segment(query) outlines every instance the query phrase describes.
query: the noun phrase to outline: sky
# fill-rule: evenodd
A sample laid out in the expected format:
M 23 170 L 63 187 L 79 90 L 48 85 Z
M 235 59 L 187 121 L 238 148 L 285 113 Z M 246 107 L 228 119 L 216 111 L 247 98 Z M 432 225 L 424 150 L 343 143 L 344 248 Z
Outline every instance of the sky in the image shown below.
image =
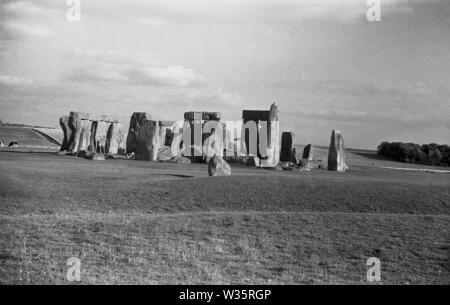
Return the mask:
M 398 141 L 421 143 L 450 143 L 450 0 L 381 0 L 381 21 L 368 22 L 367 12 L 373 5 L 363 0 L 81 0 L 80 21 L 70 22 L 66 15 L 70 7 L 67 0 L 0 0 L 0 120 L 9 122 L 58 127 L 59 117 L 73 111 L 78 111 L 117 116 L 127 127 L 132 113 L 136 111 L 148 112 L 155 120 L 182 120 L 184 111 L 222 111 L 223 120 L 240 120 L 244 109 L 268 109 L 274 101 L 280 108 L 280 131 L 293 131 L 299 144 L 328 145 L 332 129 L 341 130 L 347 147 L 374 149 L 381 141 Z

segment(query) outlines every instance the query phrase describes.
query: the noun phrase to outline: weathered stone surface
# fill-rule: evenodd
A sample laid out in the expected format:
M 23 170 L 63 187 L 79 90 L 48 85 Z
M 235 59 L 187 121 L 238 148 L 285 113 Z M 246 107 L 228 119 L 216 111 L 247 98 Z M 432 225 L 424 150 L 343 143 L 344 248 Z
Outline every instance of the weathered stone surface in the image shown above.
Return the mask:
M 329 150 L 328 153 L 328 170 L 332 171 L 345 172 L 348 168 L 346 161 L 346 155 L 343 137 L 339 131 L 332 130 L 332 132 Z
M 175 134 L 172 140 L 171 147 L 171 152 L 173 156 L 181 156 L 183 149 L 183 136 L 180 132 L 179 134 Z
M 106 147 L 107 137 L 108 131 L 112 123 L 104 121 L 93 121 L 91 125 L 91 134 L 89 150 L 92 151 L 100 153 L 105 153 L 107 152 Z
M 208 165 L 208 170 L 209 176 L 226 176 L 231 175 L 231 169 L 230 165 L 221 157 L 215 156 L 209 160 Z
M 161 148 L 165 146 L 169 146 L 170 148 L 174 135 L 172 129 L 174 122 L 172 121 L 159 121 L 159 147 Z
M 222 115 L 221 114 L 220 112 L 199 112 L 191 111 L 189 112 L 185 112 L 184 115 L 184 119 L 188 121 L 191 121 L 197 118 L 201 117 L 201 120 L 206 120 L 204 121 L 213 120 L 220 120 Z
M 174 158 L 174 157 L 170 148 L 168 147 L 163 147 L 158 149 L 158 153 L 157 160 L 160 161 L 168 161 Z
M 301 170 L 310 171 L 310 170 L 315 168 L 315 165 L 313 161 L 308 159 L 301 159 L 298 164 L 298 169 Z
M 157 160 L 159 139 L 159 122 L 150 120 L 144 120 L 139 122 L 138 135 L 137 133 L 135 158 L 136 160 L 155 161 Z M 127 149 L 128 151 L 128 144 Z
M 103 154 L 99 153 L 94 153 L 90 155 L 89 155 L 88 159 L 94 161 L 105 161 L 105 156 Z
M 90 156 L 94 154 L 94 152 L 83 150 L 84 151 L 80 151 L 77 153 L 76 154 L 77 157 L 88 159 Z
M 126 142 L 126 153 L 129 154 L 133 152 L 136 152 L 139 131 L 143 122 L 144 122 L 151 119 L 150 115 L 144 112 L 134 112 L 132 116 L 131 115 L 129 130 Z
M 183 124 L 182 132 L 183 134 L 181 140 L 177 139 L 175 145 L 179 145 L 172 147 L 176 150 L 178 146 L 182 146 L 182 155 L 190 158 L 192 162 L 203 162 L 208 160 L 213 155 L 223 155 L 223 135 L 219 134 L 219 132 L 223 134 L 223 124 L 220 122 L 221 114 L 217 112 L 186 112 L 184 115 L 185 120 Z M 212 135 L 214 131 L 218 131 Z M 184 145 L 180 145 L 181 141 Z
M 302 159 L 313 160 L 313 151 L 314 147 L 310 144 L 306 145 L 303 151 Z
M 282 135 L 281 142 L 281 146 L 280 161 L 283 162 L 291 162 L 295 163 L 296 160 L 294 142 L 295 144 L 295 134 L 292 132 L 283 132 Z
M 69 150 L 71 134 L 72 134 L 72 130 L 69 125 L 69 116 L 63 116 L 59 119 L 59 123 L 63 131 L 63 141 L 61 146 L 60 151 L 65 151 Z
M 249 156 L 252 155 L 251 141 L 254 136 L 246 126 L 252 126 L 247 124 L 251 121 L 255 122 L 257 129 L 257 144 L 257 157 L 260 158 L 260 167 L 274 167 L 278 165 L 280 154 L 278 110 L 277 104 L 273 103 L 269 111 L 249 110 L 243 110 L 243 127 L 241 131 L 241 140 L 245 145 L 246 149 L 245 153 Z
M 64 139 L 61 147 L 61 151 L 66 151 L 67 149 L 68 154 L 75 155 L 82 151 L 95 151 L 104 153 L 108 153 L 108 149 L 106 147 L 108 140 L 108 134 L 111 124 L 118 125 L 118 120 L 109 116 L 97 116 L 82 112 L 71 111 L 69 116 L 64 116 L 60 118 L 60 124 L 64 134 Z M 113 149 L 113 153 L 116 153 L 116 149 Z
M 83 150 L 88 150 L 89 144 L 90 144 L 91 128 L 92 121 L 89 120 L 90 116 L 88 114 L 80 112 L 76 112 L 72 111 L 69 117 L 69 126 L 72 132 L 71 137 L 69 141 L 69 152 L 76 153 Z
M 210 159 L 215 156 L 222 157 L 223 155 L 224 148 L 223 133 L 223 129 L 222 124 L 218 123 L 217 126 L 208 137 L 204 140 L 203 145 L 203 155 L 207 163 Z
M 114 155 L 121 154 L 119 155 L 124 155 L 125 153 L 125 137 L 123 128 L 122 124 L 118 123 L 111 123 L 108 130 L 106 140 L 106 145 L 105 149 L 107 153 Z
M 264 110 L 243 110 L 242 119 L 245 121 L 251 121 L 249 120 L 256 121 L 268 121 L 269 119 L 270 111 Z
M 248 156 L 246 160 L 245 165 L 249 166 L 258 167 L 260 166 L 260 159 L 258 157 L 254 156 Z
M 279 164 L 281 165 L 281 166 L 283 170 L 292 170 L 296 168 L 296 164 L 292 162 L 281 162 L 281 160 Z
M 178 157 L 177 157 L 172 160 L 179 164 L 190 164 L 191 162 L 192 161 L 188 158 L 182 156 Z

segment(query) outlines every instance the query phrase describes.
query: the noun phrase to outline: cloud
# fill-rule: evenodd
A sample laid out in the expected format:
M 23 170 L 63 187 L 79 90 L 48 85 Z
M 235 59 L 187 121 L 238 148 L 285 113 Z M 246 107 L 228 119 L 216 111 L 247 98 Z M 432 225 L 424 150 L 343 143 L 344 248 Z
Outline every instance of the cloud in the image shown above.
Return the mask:
M 0 84 L 8 86 L 19 86 L 30 85 L 34 82 L 31 80 L 26 78 L 20 77 L 11 76 L 7 75 L 0 75 Z
M 137 18 L 133 20 L 139 24 L 139 25 L 146 26 L 154 28 L 157 28 L 168 24 L 167 20 L 164 19 L 160 17 L 144 17 L 140 18 Z
M 19 22 L 6 22 L 1 25 L 8 31 L 13 32 L 14 32 L 18 34 L 42 37 L 46 37 L 51 35 L 51 30 L 48 28 L 44 26 L 40 25 L 33 25 L 25 23 Z
M 83 58 L 79 61 L 75 60 L 77 67 L 73 68 L 65 75 L 65 79 L 73 81 L 84 82 L 88 81 L 111 82 L 152 86 L 170 86 L 179 87 L 198 86 L 203 83 L 203 78 L 192 69 L 187 68 L 181 65 L 174 65 L 155 59 L 146 57 L 142 54 L 136 57 L 120 52 L 115 52 L 96 50 L 75 50 L 69 54 L 68 58 Z M 88 62 L 83 66 L 79 66 L 80 61 Z
M 47 37 L 51 35 L 52 31 L 49 26 L 46 25 L 48 21 L 52 19 L 55 15 L 56 11 L 52 9 L 44 8 L 37 5 L 30 1 L 12 1 L 0 4 L 0 34 L 9 38 L 15 38 L 18 36 L 26 36 Z

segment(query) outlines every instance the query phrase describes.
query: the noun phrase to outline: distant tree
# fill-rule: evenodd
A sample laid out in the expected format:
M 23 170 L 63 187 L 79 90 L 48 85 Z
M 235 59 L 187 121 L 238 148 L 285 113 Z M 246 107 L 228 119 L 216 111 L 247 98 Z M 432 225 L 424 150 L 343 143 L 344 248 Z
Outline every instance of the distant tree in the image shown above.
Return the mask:
M 378 147 L 377 154 L 395 159 L 402 162 L 412 163 L 427 164 L 445 166 L 450 166 L 450 146 L 446 145 L 439 145 L 435 143 L 420 145 L 413 143 L 391 142 L 393 143 L 383 142 Z

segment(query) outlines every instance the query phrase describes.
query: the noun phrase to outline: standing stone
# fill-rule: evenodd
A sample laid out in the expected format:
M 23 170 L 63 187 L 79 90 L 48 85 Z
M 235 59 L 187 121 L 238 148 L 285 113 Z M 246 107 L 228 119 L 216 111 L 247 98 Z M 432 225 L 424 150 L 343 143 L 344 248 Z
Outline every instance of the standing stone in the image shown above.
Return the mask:
M 118 154 L 124 154 L 125 143 L 124 132 L 122 124 L 118 123 L 111 123 L 107 133 L 106 145 L 105 149 L 107 153 L 115 155 Z
M 331 139 L 330 144 L 328 155 L 328 170 L 332 171 L 345 172 L 348 168 L 346 163 L 346 159 L 344 143 L 343 138 L 340 132 L 333 130 L 331 135 Z
M 129 130 L 126 142 L 126 152 L 127 154 L 131 154 L 132 152 L 136 152 L 138 141 L 138 136 L 141 126 L 142 125 L 144 121 L 152 119 L 150 115 L 144 112 L 134 112 L 130 120 Z
M 295 134 L 292 132 L 283 132 L 282 135 L 281 142 L 281 146 L 280 161 L 283 162 L 291 162 L 295 164 L 296 164 L 295 147 L 294 148 L 295 138 Z
M 204 140 L 203 145 L 203 155 L 205 159 L 206 162 L 210 162 L 209 161 L 213 156 L 223 157 L 224 144 L 223 139 L 223 129 L 222 124 L 218 122 L 217 126 L 208 137 Z
M 69 118 L 69 126 L 72 131 L 71 138 L 69 146 L 69 152 L 76 153 L 80 151 L 87 150 L 90 142 L 91 126 L 92 121 L 90 115 L 86 113 L 71 111 Z
M 207 159 L 205 155 L 203 150 L 205 142 L 210 136 L 212 132 L 204 132 L 204 128 L 206 124 L 210 124 L 210 121 L 214 121 L 221 125 L 220 121 L 221 117 L 221 113 L 217 112 L 199 112 L 189 111 L 184 113 L 183 138 L 182 140 L 184 147 L 182 154 L 187 157 L 191 158 L 191 162 L 202 162 Z M 209 141 L 209 143 L 216 141 L 212 137 Z M 223 142 L 221 146 L 223 150 Z M 223 132 L 223 129 L 220 130 Z M 223 152 L 220 154 L 223 155 Z
M 208 165 L 208 170 L 209 176 L 227 176 L 231 175 L 231 168 L 229 165 L 222 157 L 214 156 L 209 160 Z
M 280 154 L 280 149 L 278 107 L 274 102 L 268 111 L 258 110 L 243 110 L 242 118 L 243 120 L 243 127 L 241 131 L 241 140 L 247 156 L 251 155 L 252 143 L 257 145 L 257 155 L 260 160 L 260 167 L 274 167 L 278 165 Z M 254 121 L 257 127 L 256 139 L 254 139 L 255 135 L 248 129 L 253 124 L 248 124 L 249 121 Z
M 313 159 L 313 146 L 311 144 L 307 144 L 309 145 L 306 145 L 303 151 L 302 159 L 306 159 L 312 161 Z
M 159 121 L 159 148 L 162 148 L 166 146 L 171 146 L 171 143 L 174 135 L 172 129 L 174 122 L 172 121 Z
M 71 134 L 72 134 L 72 130 L 69 125 L 69 116 L 62 116 L 59 121 L 61 127 L 63 131 L 64 138 L 61 146 L 60 151 L 65 151 L 69 150 Z
M 136 140 L 136 146 L 135 159 L 138 160 L 155 161 L 157 160 L 159 141 L 159 122 L 150 120 L 144 120 L 139 122 L 138 132 Z M 127 146 L 127 152 L 128 150 L 128 144 Z
M 106 149 L 107 135 L 111 123 L 109 122 L 97 120 L 92 123 L 91 135 L 90 144 L 90 150 L 100 153 L 106 153 Z

